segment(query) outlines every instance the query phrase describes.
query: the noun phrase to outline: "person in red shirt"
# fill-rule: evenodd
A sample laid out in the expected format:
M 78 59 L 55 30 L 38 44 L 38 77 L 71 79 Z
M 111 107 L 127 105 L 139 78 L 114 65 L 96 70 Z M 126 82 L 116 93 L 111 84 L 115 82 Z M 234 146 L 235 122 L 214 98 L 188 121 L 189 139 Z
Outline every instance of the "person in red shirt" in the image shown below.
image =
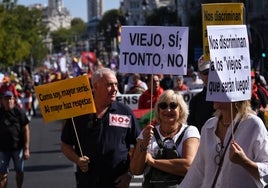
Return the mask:
M 143 92 L 139 98 L 138 105 L 138 109 L 148 109 L 153 108 L 158 98 L 163 92 L 164 91 L 162 87 L 160 85 L 160 76 L 158 75 L 151 75 L 151 76 L 148 76 L 148 80 L 147 82 L 148 88 L 144 93 Z M 153 79 L 151 79 L 151 77 L 152 76 L 153 76 Z M 150 82 L 152 81 L 153 83 Z M 151 90 L 152 88 L 152 92 Z
M 4 76 L 3 81 L 2 79 L 2 84 L 0 88 L 0 94 L 2 94 L 6 92 L 7 91 L 11 91 L 16 99 L 19 95 L 19 94 L 14 84 L 11 82 L 9 77 L 8 76 Z
M 188 90 L 188 88 L 186 84 L 185 85 L 183 76 L 178 76 L 178 78 L 176 80 L 176 86 L 172 89 L 175 91 L 184 91 Z

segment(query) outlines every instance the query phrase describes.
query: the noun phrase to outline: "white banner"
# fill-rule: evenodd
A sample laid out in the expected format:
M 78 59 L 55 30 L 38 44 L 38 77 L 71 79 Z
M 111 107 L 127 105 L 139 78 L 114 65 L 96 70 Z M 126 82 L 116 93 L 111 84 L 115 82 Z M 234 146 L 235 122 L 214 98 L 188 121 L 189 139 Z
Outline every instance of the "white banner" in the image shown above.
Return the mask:
M 251 98 L 251 89 L 250 64 L 249 45 L 248 40 L 247 29 L 245 25 L 220 25 L 216 26 L 207 26 L 211 65 L 209 74 L 206 99 L 209 101 L 214 101 L 225 102 L 247 100 Z
M 121 38 L 120 51 L 120 57 L 119 72 L 129 73 L 152 74 L 164 74 L 183 75 L 187 75 L 188 47 L 188 39 L 189 31 L 188 27 L 180 27 L 148 26 L 122 26 Z
M 116 97 L 118 102 L 121 102 L 129 106 L 132 110 L 138 109 L 138 101 L 141 94 L 122 94 L 118 93 L 117 97 Z M 197 90 L 185 91 L 178 92 L 181 93 L 183 97 L 185 102 L 188 104 L 189 104 L 189 102 L 194 95 L 202 91 L 202 89 L 195 89 Z

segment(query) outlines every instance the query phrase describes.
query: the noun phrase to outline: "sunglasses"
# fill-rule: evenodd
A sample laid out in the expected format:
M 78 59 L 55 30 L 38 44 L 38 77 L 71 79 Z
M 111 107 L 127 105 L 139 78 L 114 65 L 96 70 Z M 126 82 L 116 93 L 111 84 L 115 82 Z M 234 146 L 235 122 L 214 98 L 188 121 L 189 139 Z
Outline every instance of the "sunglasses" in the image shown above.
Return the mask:
M 209 72 L 209 69 L 208 69 L 206 70 L 205 70 L 201 72 L 203 75 L 207 76 Z
M 158 107 L 163 110 L 169 107 L 169 108 L 173 110 L 177 108 L 178 106 L 178 104 L 174 102 L 169 103 L 169 104 L 165 102 L 162 102 L 158 104 Z

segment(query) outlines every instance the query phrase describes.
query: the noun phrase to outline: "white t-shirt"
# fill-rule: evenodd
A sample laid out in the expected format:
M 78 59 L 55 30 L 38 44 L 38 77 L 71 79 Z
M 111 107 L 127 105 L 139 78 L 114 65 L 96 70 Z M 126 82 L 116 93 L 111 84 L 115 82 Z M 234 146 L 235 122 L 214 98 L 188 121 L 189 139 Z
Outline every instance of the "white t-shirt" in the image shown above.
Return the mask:
M 200 138 L 200 134 L 198 130 L 195 126 L 189 126 L 185 132 L 184 131 L 184 135 L 180 143 L 177 148 L 177 151 L 180 156 L 182 156 L 182 149 L 183 143 L 186 139 L 194 137 L 199 139 Z M 151 142 L 151 143 L 148 148 L 148 152 L 153 156 L 151 157 L 155 157 L 159 149 L 159 147 L 156 141 L 155 135 L 154 137 L 153 135 Z M 173 138 L 174 143 L 175 143 L 183 131 L 187 126 L 186 124 L 183 124 L 181 129 L 180 130 Z M 165 137 L 162 136 L 159 130 L 159 126 L 161 125 L 156 125 L 155 127 L 157 130 L 160 136 L 160 137 L 162 141 Z M 143 139 L 142 131 L 138 137 L 137 139 Z M 147 166 L 145 170 L 145 175 L 149 170 L 149 166 Z

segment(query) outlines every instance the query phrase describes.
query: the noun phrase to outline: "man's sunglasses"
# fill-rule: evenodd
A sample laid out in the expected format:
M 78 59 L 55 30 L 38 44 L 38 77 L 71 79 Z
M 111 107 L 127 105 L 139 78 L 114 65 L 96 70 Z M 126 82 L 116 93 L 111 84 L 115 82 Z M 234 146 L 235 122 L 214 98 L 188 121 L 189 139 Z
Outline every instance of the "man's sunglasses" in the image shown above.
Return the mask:
M 167 109 L 168 107 L 173 110 L 177 108 L 178 107 L 178 103 L 173 102 L 169 103 L 169 104 L 165 102 L 162 102 L 158 104 L 158 107 L 163 110 Z
M 201 71 L 202 74 L 206 76 L 207 75 L 209 74 L 209 69 L 205 69 L 207 70 Z

